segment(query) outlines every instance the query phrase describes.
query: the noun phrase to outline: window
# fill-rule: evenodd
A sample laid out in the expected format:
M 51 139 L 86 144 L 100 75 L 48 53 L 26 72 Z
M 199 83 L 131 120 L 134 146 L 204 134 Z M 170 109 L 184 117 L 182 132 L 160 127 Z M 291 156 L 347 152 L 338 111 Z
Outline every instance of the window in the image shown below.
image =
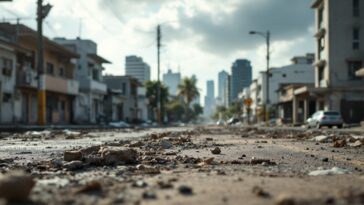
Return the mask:
M 122 94 L 126 95 L 126 83 L 122 83 Z
M 318 29 L 321 29 L 323 26 L 323 15 L 324 9 L 322 8 L 321 7 L 318 11 Z
M 322 38 L 318 39 L 318 50 L 319 48 L 318 52 L 319 50 L 318 55 L 318 59 L 321 60 L 323 56 L 323 52 L 325 48 L 325 40 L 323 36 Z
M 360 61 L 351 61 L 353 62 L 348 62 L 348 72 L 349 80 L 360 80 L 361 78 L 357 76 L 356 75 L 356 71 L 362 68 L 362 62 Z
M 10 93 L 3 93 L 3 102 L 5 103 L 9 103 L 10 102 L 12 97 Z
M 282 74 L 282 77 L 285 78 L 286 78 L 286 74 Z
M 13 65 L 13 61 L 11 59 L 5 58 L 1 58 L 0 64 L 1 62 L 1 67 L 3 75 L 7 76 L 11 76 Z
M 353 31 L 353 49 L 356 50 L 360 49 L 360 32 L 359 28 L 354 28 Z
M 360 9 L 359 0 L 353 0 L 353 16 L 355 17 L 359 17 L 360 15 L 360 10 L 359 7 Z
M 325 68 L 323 66 L 319 66 L 321 67 L 318 67 L 318 80 L 321 88 L 321 83 L 324 79 L 324 72 Z
M 64 77 L 65 73 L 64 69 L 65 70 L 63 67 L 60 67 L 59 70 L 59 75 L 60 77 Z
M 52 75 L 54 75 L 54 65 L 50 63 L 47 63 L 46 66 L 46 73 Z
M 93 80 L 94 80 L 98 81 L 99 79 L 99 73 L 97 69 L 93 69 L 92 72 L 92 76 Z

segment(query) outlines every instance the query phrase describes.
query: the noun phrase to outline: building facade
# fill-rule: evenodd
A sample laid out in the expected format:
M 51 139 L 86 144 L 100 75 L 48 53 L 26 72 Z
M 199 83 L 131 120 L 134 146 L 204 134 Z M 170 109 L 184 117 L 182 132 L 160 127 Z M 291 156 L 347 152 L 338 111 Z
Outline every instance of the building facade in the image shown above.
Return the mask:
M 218 75 L 218 97 L 219 105 L 222 106 L 228 107 L 229 105 L 229 73 L 223 70 L 224 71 L 219 72 Z
M 208 82 L 207 80 L 207 86 L 205 99 L 204 114 L 207 117 L 211 117 L 214 112 L 215 108 L 215 95 L 214 82 L 213 80 L 209 80 Z
M 109 120 L 115 120 L 115 119 L 131 123 L 133 122 L 146 121 L 148 116 L 146 104 L 147 104 L 145 96 L 138 93 L 138 89 L 141 85 L 137 79 L 130 76 L 104 76 L 104 81 L 107 86 L 109 91 L 113 93 L 114 96 L 110 96 L 108 100 L 109 104 L 106 108 L 106 112 Z M 117 111 L 117 116 L 112 116 L 115 115 L 112 110 Z M 115 96 L 118 92 L 120 97 Z
M 313 91 L 318 98 L 317 105 L 321 110 L 332 110 L 341 112 L 344 122 L 349 123 L 357 123 L 364 119 L 364 79 L 357 76 L 356 72 L 360 70 L 364 64 L 364 17 L 364 2 L 360 0 L 340 1 L 342 0 L 315 0 L 311 6 L 315 11 L 316 22 L 315 27 L 316 52 L 315 67 L 315 90 Z
M 151 78 L 150 71 L 150 67 L 148 64 L 144 62 L 142 58 L 137 56 L 131 55 L 133 56 L 126 56 L 125 61 L 125 75 L 130 76 L 137 79 L 140 83 L 144 84 L 145 81 L 149 81 Z
M 38 120 L 37 117 L 38 104 L 37 97 L 37 91 L 38 79 L 44 79 L 44 83 L 46 91 L 46 120 L 47 124 L 69 124 L 74 122 L 75 99 L 78 94 L 79 84 L 75 77 L 75 67 L 73 60 L 80 56 L 44 36 L 44 71 L 38 74 L 36 70 L 37 32 L 21 24 L 15 25 L 7 23 L 1 23 L 0 26 L 1 35 L 6 38 L 6 36 L 12 36 L 16 38 L 9 40 L 17 46 L 16 53 L 16 81 L 14 99 L 14 114 L 17 121 L 24 124 L 36 124 Z
M 163 84 L 168 87 L 169 91 L 169 94 L 172 96 L 177 96 L 178 92 L 178 85 L 180 84 L 181 80 L 181 74 L 179 72 L 175 73 L 174 73 L 169 69 L 167 73 L 163 74 Z
M 237 59 L 233 64 L 231 68 L 230 90 L 231 90 L 230 94 L 231 102 L 237 101 L 238 100 L 238 96 L 239 94 L 244 88 L 249 87 L 252 81 L 252 67 L 250 61 L 245 59 Z
M 105 118 L 104 107 L 104 99 L 107 94 L 107 86 L 103 82 L 102 76 L 102 72 L 104 69 L 103 64 L 110 62 L 97 54 L 97 44 L 90 40 L 86 40 L 78 38 L 74 39 L 56 38 L 55 41 L 60 44 L 72 51 L 79 54 L 80 58 L 76 59 L 75 63 L 77 68 L 75 73 L 76 79 L 80 82 L 79 94 L 76 99 L 75 121 L 78 123 L 95 123 L 99 122 Z

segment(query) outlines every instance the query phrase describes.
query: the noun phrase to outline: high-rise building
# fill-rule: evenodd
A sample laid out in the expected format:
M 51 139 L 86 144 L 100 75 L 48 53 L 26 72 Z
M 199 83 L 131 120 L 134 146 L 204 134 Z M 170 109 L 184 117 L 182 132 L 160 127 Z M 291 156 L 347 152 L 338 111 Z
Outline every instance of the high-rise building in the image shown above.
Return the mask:
M 213 114 L 215 106 L 215 99 L 214 86 L 214 82 L 213 80 L 209 80 L 208 82 L 207 80 L 207 86 L 205 100 L 205 105 L 204 110 L 205 116 L 209 117 Z
M 142 61 L 144 60 L 140 57 L 132 55 L 133 56 L 126 56 L 125 61 L 125 66 L 126 72 L 124 73 L 128 76 L 131 76 L 137 79 L 141 83 L 145 83 L 143 82 L 148 81 L 151 79 L 150 74 L 150 66 L 146 63 Z
M 224 71 L 219 72 L 218 75 L 218 95 L 219 105 L 227 107 L 229 103 L 229 76 L 228 72 Z
M 231 92 L 231 101 L 233 102 L 237 100 L 238 98 L 238 94 L 245 88 L 249 87 L 252 81 L 252 67 L 250 61 L 245 59 L 237 59 L 233 64 L 231 68 L 231 88 L 230 86 Z
M 175 73 L 174 73 L 169 69 L 167 73 L 163 74 L 163 84 L 168 87 L 169 91 L 169 94 L 172 96 L 176 96 L 178 93 L 178 85 L 180 84 L 181 80 L 181 74 L 179 72 Z
M 357 123 L 364 119 L 364 79 L 356 75 L 356 72 L 364 66 L 364 22 L 363 18 L 364 14 L 364 2 L 361 0 L 352 0 L 348 1 L 336 0 L 315 0 L 311 6 L 315 11 L 316 20 L 315 29 L 316 54 L 315 71 L 315 88 L 314 93 L 318 96 L 316 106 L 319 110 L 332 110 L 341 112 L 343 119 L 346 123 Z

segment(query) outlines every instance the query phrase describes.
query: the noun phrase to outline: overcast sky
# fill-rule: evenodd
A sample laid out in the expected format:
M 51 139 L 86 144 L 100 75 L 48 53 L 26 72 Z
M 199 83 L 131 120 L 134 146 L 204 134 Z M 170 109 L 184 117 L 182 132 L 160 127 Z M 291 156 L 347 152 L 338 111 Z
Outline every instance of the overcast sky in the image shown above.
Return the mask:
M 219 71 L 224 70 L 230 72 L 231 65 L 236 58 L 245 58 L 251 60 L 253 67 L 254 79 L 260 71 L 265 69 L 265 40 L 259 36 L 252 36 L 248 34 L 250 30 L 265 31 L 269 29 L 272 34 L 272 66 L 281 66 L 289 64 L 292 57 L 314 51 L 314 41 L 313 34 L 314 14 L 310 8 L 311 0 L 44 0 L 44 2 L 52 4 L 53 8 L 45 23 L 45 35 L 51 38 L 57 37 L 75 38 L 80 35 L 84 39 L 91 39 L 97 43 L 99 54 L 111 61 L 112 65 L 105 65 L 107 74 L 124 75 L 124 60 L 126 55 L 139 55 L 151 66 L 152 78 L 156 79 L 157 74 L 156 37 L 156 25 L 162 24 L 162 41 L 163 47 L 161 52 L 162 74 L 169 68 L 177 72 L 179 67 L 183 76 L 197 75 L 202 96 L 205 95 L 206 80 L 214 79 L 217 88 L 217 75 Z M 13 0 L 13 3 L 0 3 L 0 18 L 11 18 L 18 17 L 23 18 L 21 22 L 35 29 L 36 0 Z

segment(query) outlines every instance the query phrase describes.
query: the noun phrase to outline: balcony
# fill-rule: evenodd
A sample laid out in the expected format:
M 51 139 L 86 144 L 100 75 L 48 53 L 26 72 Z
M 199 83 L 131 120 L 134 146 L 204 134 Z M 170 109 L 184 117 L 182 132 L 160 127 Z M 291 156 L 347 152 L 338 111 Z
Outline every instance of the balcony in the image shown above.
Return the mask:
M 103 83 L 95 80 L 87 79 L 83 78 L 85 79 L 81 79 L 80 81 L 81 85 L 80 83 L 81 90 L 91 91 L 97 93 L 106 94 L 107 92 L 107 86 Z
M 57 77 L 49 75 L 45 75 L 46 89 L 48 91 L 56 92 L 71 95 L 77 95 L 79 92 L 79 83 L 76 81 L 72 79 L 69 79 Z
M 38 82 L 37 78 L 37 74 L 35 70 L 28 68 L 30 69 L 22 70 L 18 70 L 17 73 L 16 85 L 19 87 L 37 88 Z

